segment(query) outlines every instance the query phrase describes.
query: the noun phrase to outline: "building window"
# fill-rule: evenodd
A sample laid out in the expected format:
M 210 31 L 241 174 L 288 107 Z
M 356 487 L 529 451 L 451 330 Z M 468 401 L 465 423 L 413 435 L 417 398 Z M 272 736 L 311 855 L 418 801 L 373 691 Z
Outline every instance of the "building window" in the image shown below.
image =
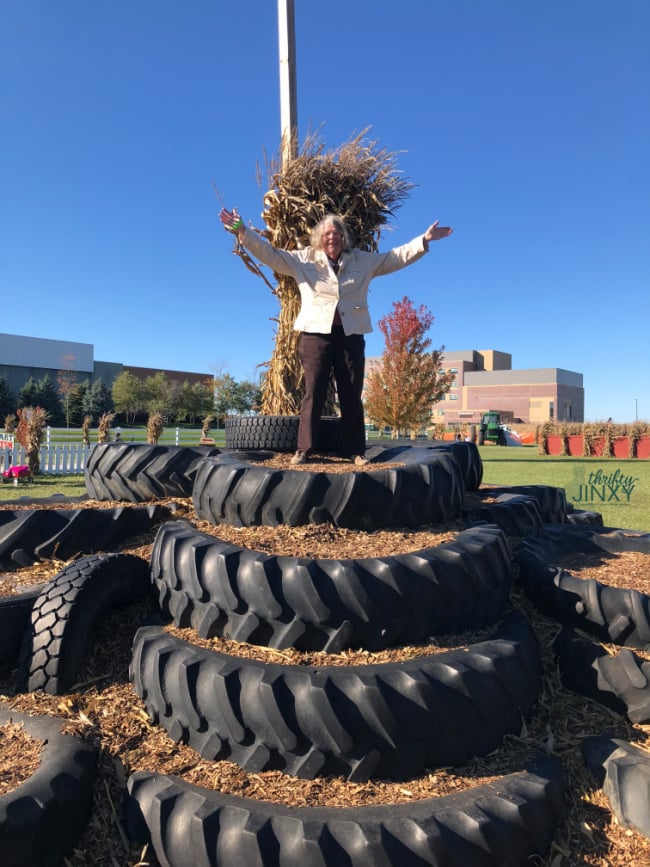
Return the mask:
M 458 399 L 458 395 L 454 394 L 450 394 L 449 397 L 450 400 L 456 400 Z

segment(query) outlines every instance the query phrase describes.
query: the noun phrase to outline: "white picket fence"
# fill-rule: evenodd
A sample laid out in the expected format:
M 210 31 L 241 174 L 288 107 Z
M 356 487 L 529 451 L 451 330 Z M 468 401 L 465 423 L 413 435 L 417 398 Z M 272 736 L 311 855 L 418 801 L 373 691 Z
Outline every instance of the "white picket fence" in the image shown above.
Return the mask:
M 40 468 L 40 473 L 46 475 L 56 475 L 79 474 L 84 472 L 85 465 L 91 448 L 75 442 L 75 444 L 45 445 L 39 450 Z M 19 466 L 27 463 L 25 449 L 15 442 L 13 448 L 0 448 L 0 472 L 12 466 Z
M 55 475 L 78 474 L 83 473 L 89 453 L 93 445 L 85 447 L 82 443 L 51 444 L 52 435 L 51 428 L 47 426 L 45 442 L 39 451 L 40 463 L 40 473 L 46 475 Z M 15 439 L 14 434 L 0 433 L 0 473 L 11 466 L 19 466 L 27 463 L 25 450 Z M 161 445 L 170 444 L 181 445 L 181 429 L 177 427 L 172 431 L 167 430 L 161 439 Z M 193 437 L 197 432 L 188 435 Z M 114 432 L 121 431 L 119 427 Z

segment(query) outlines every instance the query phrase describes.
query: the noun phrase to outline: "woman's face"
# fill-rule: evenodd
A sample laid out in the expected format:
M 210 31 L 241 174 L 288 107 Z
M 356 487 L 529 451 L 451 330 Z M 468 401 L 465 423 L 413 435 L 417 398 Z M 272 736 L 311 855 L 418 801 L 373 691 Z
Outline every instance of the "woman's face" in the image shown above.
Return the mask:
M 342 236 L 340 232 L 333 223 L 329 223 L 325 225 L 322 235 L 322 244 L 323 250 L 330 259 L 337 260 L 342 252 Z

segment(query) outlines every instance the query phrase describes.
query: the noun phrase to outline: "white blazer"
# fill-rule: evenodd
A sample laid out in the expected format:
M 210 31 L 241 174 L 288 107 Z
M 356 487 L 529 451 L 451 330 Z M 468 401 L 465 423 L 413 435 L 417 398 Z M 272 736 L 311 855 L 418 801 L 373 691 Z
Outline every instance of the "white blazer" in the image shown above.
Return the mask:
M 355 248 L 341 254 L 338 276 L 333 270 L 325 253 L 313 247 L 290 252 L 277 248 L 247 228 L 240 242 L 258 259 L 278 274 L 291 276 L 297 283 L 301 298 L 301 308 L 294 324 L 294 330 L 316 333 L 330 333 L 337 305 L 346 335 L 367 333 L 373 330 L 367 300 L 370 281 L 375 277 L 397 271 L 420 259 L 428 251 L 429 245 L 422 235 L 385 253 L 371 253 Z

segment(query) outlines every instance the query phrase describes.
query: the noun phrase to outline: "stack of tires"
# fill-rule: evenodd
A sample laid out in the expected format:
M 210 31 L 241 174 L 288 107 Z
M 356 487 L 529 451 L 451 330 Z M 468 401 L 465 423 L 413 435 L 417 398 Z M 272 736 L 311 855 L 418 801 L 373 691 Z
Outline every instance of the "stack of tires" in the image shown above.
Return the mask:
M 225 543 L 178 520 L 159 528 L 151 558 L 151 575 L 162 611 L 180 628 L 193 627 L 201 638 L 220 636 L 269 647 L 338 652 L 351 648 L 373 650 L 430 640 L 433 636 L 494 626 L 492 636 L 467 647 L 393 663 L 313 666 L 283 665 L 206 649 L 183 640 L 156 625 L 143 626 L 135 637 L 130 675 L 152 721 L 208 759 L 233 761 L 250 773 L 274 769 L 295 777 L 337 776 L 351 781 L 408 779 L 439 767 L 455 766 L 498 748 L 507 734 L 518 734 L 541 690 L 542 668 L 537 641 L 527 620 L 507 610 L 512 570 L 504 531 L 484 523 L 459 533 L 453 541 L 406 555 L 348 560 L 327 560 L 267 555 Z M 133 841 L 151 842 L 161 864 L 198 867 L 228 863 L 290 867 L 383 864 L 497 865 L 522 863 L 548 849 L 563 811 L 561 766 L 555 758 L 545 758 L 499 782 L 451 796 L 399 805 L 339 808 L 291 807 L 223 794 L 156 773 L 138 772 L 129 778 L 126 805 L 127 828 Z M 445 449 L 403 449 L 396 468 L 394 453 L 378 454 L 365 471 L 339 474 L 254 467 L 240 455 L 222 454 L 201 460 L 194 477 L 193 501 L 200 519 L 239 526 L 323 523 L 364 530 L 448 522 L 461 516 L 466 479 L 477 478 L 477 470 Z

